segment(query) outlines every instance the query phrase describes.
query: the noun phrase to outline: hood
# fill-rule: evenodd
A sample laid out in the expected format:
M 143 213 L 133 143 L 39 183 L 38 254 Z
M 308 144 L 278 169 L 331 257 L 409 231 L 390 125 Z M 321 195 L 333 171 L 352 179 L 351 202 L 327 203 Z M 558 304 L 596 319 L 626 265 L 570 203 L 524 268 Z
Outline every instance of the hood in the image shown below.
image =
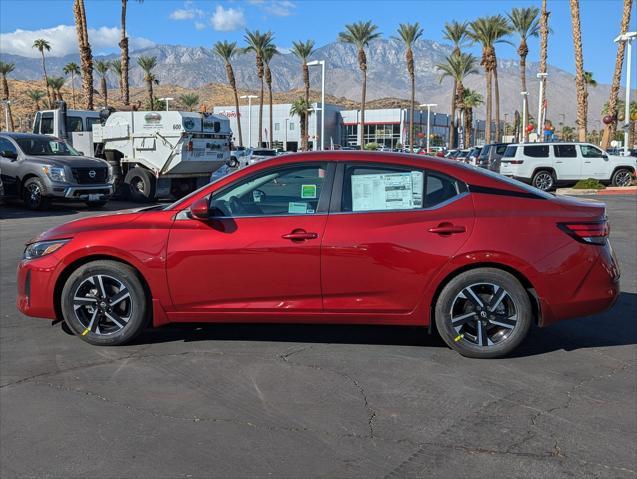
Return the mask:
M 40 241 L 65 238 L 71 237 L 79 233 L 86 231 L 94 232 L 102 230 L 111 230 L 119 228 L 129 224 L 143 214 L 143 209 L 136 209 L 132 210 L 126 210 L 115 213 L 111 213 L 103 215 L 93 216 L 68 222 L 64 224 L 57 226 L 42 233 L 28 242 L 29 243 Z
M 95 158 L 83 156 L 59 156 L 55 155 L 45 156 L 33 156 L 25 155 L 25 158 L 30 161 L 48 165 L 62 167 L 66 166 L 71 167 L 94 167 L 92 168 L 108 167 L 108 163 L 103 160 Z

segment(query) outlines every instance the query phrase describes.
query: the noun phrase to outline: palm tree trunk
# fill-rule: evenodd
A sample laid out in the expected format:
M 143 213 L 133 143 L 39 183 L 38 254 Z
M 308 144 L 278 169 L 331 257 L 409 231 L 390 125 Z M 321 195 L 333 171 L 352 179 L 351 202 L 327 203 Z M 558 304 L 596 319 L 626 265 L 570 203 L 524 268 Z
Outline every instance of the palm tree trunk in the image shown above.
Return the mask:
M 586 101 L 586 87 L 584 79 L 583 54 L 582 50 L 581 31 L 579 8 L 579 0 L 570 0 L 570 5 L 574 48 L 576 71 L 577 112 L 578 138 L 581 143 L 586 141 L 587 120 Z
M 499 87 L 499 83 L 497 73 L 497 66 L 493 70 L 494 87 L 495 93 L 496 125 L 495 142 L 501 142 L 500 117 L 500 104 Z M 497 60 L 495 64 L 497 65 Z
M 547 10 L 547 0 L 542 0 L 542 4 L 540 16 L 540 64 L 539 73 L 547 73 L 548 38 L 549 30 L 548 23 L 549 13 Z M 543 106 L 545 104 L 545 100 L 547 96 L 547 85 L 546 78 L 541 78 L 542 88 L 542 96 L 539 100 L 539 104 Z M 528 138 L 528 132 L 526 132 L 526 124 L 525 127 L 525 134 Z M 542 118 L 537 118 L 538 125 Z M 528 105 L 527 106 L 527 112 L 529 112 Z
M 121 33 L 119 45 L 121 51 L 120 56 L 121 62 L 120 87 L 122 98 L 125 105 L 129 105 L 129 84 L 128 77 L 129 67 L 128 44 L 128 39 L 126 35 L 126 14 L 127 0 L 122 0 L 121 17 Z
M 269 148 L 273 148 L 273 106 L 272 87 L 271 80 L 266 84 L 268 84 L 268 88 L 269 110 Z M 269 72 L 269 66 L 268 69 Z
M 520 59 L 520 71 L 521 91 L 524 92 L 528 91 L 526 81 L 526 58 L 528 54 L 528 47 L 525 41 L 523 40 L 520 45 L 518 51 Z M 528 94 L 523 97 L 524 107 L 527 112 L 529 111 Z M 528 142 L 528 132 L 526 132 L 526 125 L 523 125 L 522 128 L 524 136 L 525 142 Z
M 153 86 L 153 82 L 150 78 L 146 80 L 147 84 L 147 92 L 149 100 L 149 109 L 152 110 L 154 109 L 154 105 Z
M 303 64 L 303 77 L 305 89 L 305 103 L 309 108 L 309 94 L 310 88 L 309 67 L 305 61 Z M 302 141 L 301 147 L 304 151 L 308 151 L 308 144 L 307 135 L 305 135 Z M 309 123 L 309 115 L 305 115 L 303 120 L 306 132 L 308 131 Z
M 76 101 L 74 83 L 74 74 L 75 73 L 71 72 L 72 82 L 72 92 L 73 108 L 76 109 Z
M 93 77 L 92 56 L 90 46 L 88 42 L 88 37 L 86 25 L 86 19 L 83 0 L 74 0 L 73 8 L 76 26 L 76 31 L 78 39 L 78 44 L 80 51 L 80 55 L 82 74 L 82 82 L 85 104 L 85 108 L 89 110 L 93 110 Z
M 456 104 L 457 100 L 456 96 L 457 84 L 457 80 L 454 79 L 454 82 L 451 99 L 451 111 L 450 120 L 449 143 L 449 149 L 454 148 L 455 141 L 456 125 L 455 116 L 456 118 Z
M 466 144 L 468 147 L 471 145 L 472 139 L 472 110 L 472 108 L 465 109 L 465 126 L 464 124 L 465 132 Z
M 237 122 L 238 132 L 239 146 L 243 147 L 240 112 L 238 93 L 236 83 L 232 66 L 228 61 L 226 64 L 226 69 L 228 80 L 233 90 L 234 97 L 235 103 L 235 110 L 237 114 Z
M 108 93 L 106 79 L 103 75 L 101 81 L 101 91 L 103 99 L 103 103 L 104 107 L 107 107 L 108 97 Z
M 41 50 L 42 61 L 42 65 L 43 69 L 46 88 L 47 95 L 49 103 L 49 108 L 53 108 L 53 104 L 50 87 L 49 88 L 48 76 L 46 70 L 44 51 L 45 50 Z
M 608 104 L 608 115 L 614 118 L 617 114 L 617 103 L 625 52 L 625 42 L 618 42 L 616 60 Z M 624 5 L 620 31 L 621 34 L 625 34 L 628 30 L 629 26 L 633 0 L 624 0 Z M 615 120 L 608 125 L 605 126 L 604 133 L 601 145 L 602 149 L 607 149 L 612 139 L 615 135 L 617 124 Z
M 7 131 L 14 131 L 14 125 L 10 105 L 8 102 L 6 105 L 8 118 Z M 5 75 L 2 76 L 3 90 L 3 100 L 9 100 L 9 89 L 7 80 Z
M 486 85 L 486 114 L 485 137 L 485 143 L 487 144 L 491 143 L 491 132 L 492 110 L 492 76 L 490 71 L 485 71 Z
M 411 74 L 411 98 L 410 119 L 409 142 L 409 151 L 413 153 L 414 135 L 414 121 L 415 99 L 415 75 Z

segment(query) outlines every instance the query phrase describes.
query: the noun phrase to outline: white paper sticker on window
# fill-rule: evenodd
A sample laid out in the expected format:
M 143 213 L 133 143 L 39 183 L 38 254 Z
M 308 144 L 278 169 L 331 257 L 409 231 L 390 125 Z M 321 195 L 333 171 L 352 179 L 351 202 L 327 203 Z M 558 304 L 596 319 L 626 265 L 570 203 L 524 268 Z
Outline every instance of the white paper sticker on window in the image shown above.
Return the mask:
M 293 214 L 303 214 L 307 213 L 307 203 L 301 202 L 289 202 L 288 207 L 288 213 Z
M 421 208 L 422 201 L 423 173 L 418 171 L 411 172 L 384 174 L 356 175 L 351 177 L 352 187 L 352 211 L 358 211 L 402 209 Z

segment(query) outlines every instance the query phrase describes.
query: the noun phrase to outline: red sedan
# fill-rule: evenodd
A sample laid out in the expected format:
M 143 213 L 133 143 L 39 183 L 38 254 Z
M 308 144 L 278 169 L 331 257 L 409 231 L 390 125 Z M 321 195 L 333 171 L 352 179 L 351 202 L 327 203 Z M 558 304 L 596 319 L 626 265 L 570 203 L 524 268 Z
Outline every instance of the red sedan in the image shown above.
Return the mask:
M 533 322 L 542 327 L 566 318 L 595 314 L 610 307 L 619 294 L 619 272 L 608 238 L 609 230 L 603 204 L 558 198 L 515 181 L 464 164 L 415 155 L 336 151 L 288 155 L 248 167 L 214 182 L 176 203 L 74 221 L 47 231 L 28 244 L 18 270 L 18 308 L 26 315 L 63 320 L 84 340 L 95 345 L 118 345 L 130 341 L 149 324 L 156 326 L 180 322 L 282 322 L 411 325 L 436 328 L 447 344 L 465 356 L 485 358 L 504 356 L 521 343 Z

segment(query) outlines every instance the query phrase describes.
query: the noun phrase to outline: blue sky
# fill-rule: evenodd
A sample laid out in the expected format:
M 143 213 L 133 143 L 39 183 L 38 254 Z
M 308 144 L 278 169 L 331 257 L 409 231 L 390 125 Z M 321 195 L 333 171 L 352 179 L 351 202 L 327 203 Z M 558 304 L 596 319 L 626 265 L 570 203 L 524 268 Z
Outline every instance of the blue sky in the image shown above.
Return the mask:
M 241 45 L 244 29 L 273 30 L 278 45 L 284 49 L 290 46 L 293 40 L 313 38 L 319 46 L 334 40 L 345 24 L 360 20 L 371 20 L 378 25 L 383 36 L 394 36 L 398 23 L 419 21 L 424 28 L 426 38 L 443 42 L 441 31 L 445 22 L 452 20 L 471 20 L 479 16 L 507 12 L 513 7 L 540 5 L 540 0 L 430 0 L 418 1 L 278 0 L 192 1 L 146 0 L 142 3 L 129 0 L 128 15 L 128 31 L 133 40 L 133 47 L 161 43 L 208 47 L 220 39 L 237 40 Z M 9 53 L 36 55 L 30 47 L 33 37 L 49 35 L 57 42 L 51 54 L 69 53 L 76 48 L 71 0 L 0 0 L 0 50 Z M 618 33 L 623 0 L 580 0 L 585 69 L 591 71 L 599 82 L 608 83 L 611 78 L 616 51 L 613 40 Z M 120 6 L 120 0 L 86 0 L 90 40 L 96 53 L 115 51 L 117 46 Z M 549 63 L 573 73 L 574 67 L 569 0 L 548 0 L 552 33 L 549 42 Z M 500 58 L 517 58 L 514 46 L 503 45 L 497 49 Z M 539 45 L 535 38 L 530 45 L 529 60 L 537 60 Z M 635 14 L 631 20 L 631 30 L 637 30 Z M 633 61 L 637 55 L 636 44 Z

